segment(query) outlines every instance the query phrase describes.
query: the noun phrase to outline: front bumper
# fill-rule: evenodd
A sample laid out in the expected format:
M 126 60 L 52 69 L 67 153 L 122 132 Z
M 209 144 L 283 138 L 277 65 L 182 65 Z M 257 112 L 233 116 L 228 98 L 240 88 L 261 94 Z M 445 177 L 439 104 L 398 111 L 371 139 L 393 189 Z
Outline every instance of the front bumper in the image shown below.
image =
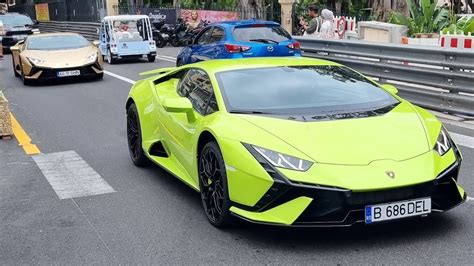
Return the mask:
M 458 161 L 432 181 L 410 186 L 398 188 L 363 192 L 354 192 L 349 190 L 293 183 L 274 173 L 275 183 L 254 207 L 250 207 L 234 203 L 231 212 L 236 216 L 245 220 L 258 223 L 281 225 L 320 227 L 347 226 L 365 222 L 365 206 L 384 203 L 388 203 L 419 198 L 430 197 L 432 202 L 432 213 L 439 212 L 444 212 L 464 202 L 467 196 L 463 189 L 457 183 L 457 179 L 461 162 Z
M 30 73 L 25 73 L 24 78 L 31 80 L 49 80 L 61 78 L 61 79 L 69 77 L 58 77 L 57 72 L 63 71 L 80 70 L 80 76 L 73 76 L 68 78 L 81 77 L 94 77 L 102 74 L 103 70 L 102 66 L 97 62 L 95 63 L 77 67 L 63 68 L 52 68 L 33 66 L 29 72 Z

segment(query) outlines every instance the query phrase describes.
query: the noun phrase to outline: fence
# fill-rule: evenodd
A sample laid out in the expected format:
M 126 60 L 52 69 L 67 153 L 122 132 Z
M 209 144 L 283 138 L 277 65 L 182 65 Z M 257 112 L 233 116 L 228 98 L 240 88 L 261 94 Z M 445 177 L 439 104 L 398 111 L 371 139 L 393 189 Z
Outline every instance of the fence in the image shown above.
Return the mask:
M 97 30 L 100 26 L 100 23 L 90 22 L 76 22 L 54 21 L 49 21 L 45 22 L 39 22 L 38 26 L 39 31 L 45 33 L 52 32 L 73 32 L 78 33 L 90 40 L 98 40 L 99 38 Z
M 383 83 L 391 83 L 397 86 L 401 96 L 420 106 L 444 112 L 474 116 L 474 53 L 465 50 L 449 49 L 438 47 L 423 48 L 419 46 L 373 43 L 358 41 L 328 40 L 318 40 L 301 37 L 296 37 L 301 44 L 305 56 L 321 58 L 341 63 L 361 72 L 366 75 L 377 79 Z
M 114 6 L 114 14 L 144 14 L 148 15 L 152 18 L 157 17 L 162 17 L 167 20 L 167 23 L 175 23 L 177 18 L 183 16 L 183 13 L 189 13 L 192 11 L 197 11 L 198 15 L 205 14 L 204 16 L 197 18 L 200 19 L 209 20 L 213 22 L 217 19 L 216 21 L 242 19 L 249 19 L 253 18 L 281 22 L 281 9 L 279 4 L 275 5 L 271 4 L 271 5 L 260 7 L 257 6 L 253 7 L 214 7 L 207 9 L 197 6 L 179 6 L 175 7 L 171 6 L 154 6 L 150 5 L 142 6 L 128 6 L 124 5 Z

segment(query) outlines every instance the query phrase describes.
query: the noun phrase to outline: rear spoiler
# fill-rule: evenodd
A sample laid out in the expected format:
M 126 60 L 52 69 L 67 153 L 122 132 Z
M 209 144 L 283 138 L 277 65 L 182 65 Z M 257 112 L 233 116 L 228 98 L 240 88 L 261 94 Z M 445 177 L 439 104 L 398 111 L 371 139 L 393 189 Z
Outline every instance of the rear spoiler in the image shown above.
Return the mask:
M 162 75 L 170 72 L 176 69 L 178 67 L 168 67 L 166 68 L 161 68 L 149 71 L 143 72 L 139 74 L 140 76 L 157 75 Z

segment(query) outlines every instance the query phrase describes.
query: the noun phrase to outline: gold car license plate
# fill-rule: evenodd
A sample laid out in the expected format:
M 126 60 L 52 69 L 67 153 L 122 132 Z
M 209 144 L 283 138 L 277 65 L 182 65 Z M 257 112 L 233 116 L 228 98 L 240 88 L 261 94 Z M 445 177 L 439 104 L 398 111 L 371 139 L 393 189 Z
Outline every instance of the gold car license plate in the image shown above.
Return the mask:
M 71 70 L 69 71 L 58 71 L 57 74 L 58 77 L 64 77 L 75 76 L 79 76 L 80 74 L 80 70 Z

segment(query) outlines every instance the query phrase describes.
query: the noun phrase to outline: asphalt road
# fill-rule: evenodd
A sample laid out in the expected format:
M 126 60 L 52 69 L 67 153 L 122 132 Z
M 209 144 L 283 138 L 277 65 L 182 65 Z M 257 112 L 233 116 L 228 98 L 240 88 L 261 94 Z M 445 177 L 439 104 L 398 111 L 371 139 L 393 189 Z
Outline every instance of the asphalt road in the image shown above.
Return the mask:
M 243 223 L 231 229 L 219 230 L 210 225 L 203 214 L 198 194 L 156 166 L 140 169 L 133 166 L 129 158 L 126 140 L 124 104 L 132 81 L 139 79 L 138 73 L 160 67 L 172 66 L 177 49 L 168 48 L 158 51 L 161 56 L 155 64 L 139 61 L 105 67 L 109 74 L 101 81 L 26 87 L 11 72 L 11 58 L 7 55 L 0 70 L 1 86 L 7 88 L 6 92 L 15 116 L 43 154 L 74 151 L 116 192 L 74 198 L 60 199 L 31 156 L 26 155 L 15 140 L 0 140 L 0 264 L 7 264 L 189 264 L 436 264 L 471 264 L 474 260 L 474 201 L 471 200 L 443 215 L 433 215 L 425 218 L 371 226 L 357 226 L 339 229 L 303 229 L 261 226 Z M 461 146 L 464 158 L 460 181 L 468 193 L 474 192 L 474 149 Z M 474 129 L 462 123 L 460 127 L 447 124 L 449 131 L 468 136 L 474 137 Z

